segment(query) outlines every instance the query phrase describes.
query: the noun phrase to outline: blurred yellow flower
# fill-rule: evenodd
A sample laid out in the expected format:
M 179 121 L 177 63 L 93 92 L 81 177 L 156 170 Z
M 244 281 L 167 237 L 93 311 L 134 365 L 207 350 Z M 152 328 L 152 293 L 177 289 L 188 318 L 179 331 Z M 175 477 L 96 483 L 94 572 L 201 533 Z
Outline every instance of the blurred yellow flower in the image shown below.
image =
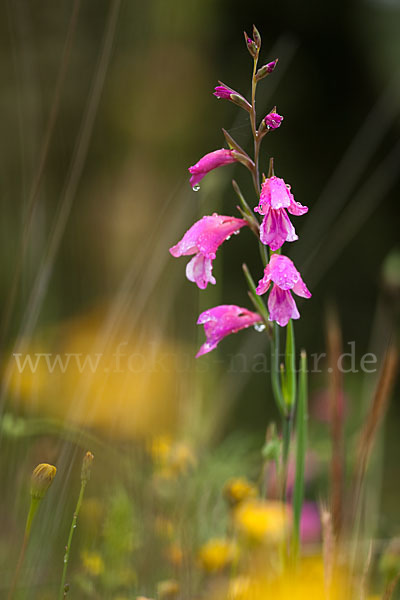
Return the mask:
M 165 555 L 168 561 L 174 566 L 178 567 L 182 565 L 183 559 L 183 553 L 182 549 L 178 544 L 172 543 L 165 549 Z
M 157 588 L 157 595 L 159 600 L 171 600 L 177 597 L 180 591 L 179 583 L 175 580 L 165 580 L 158 583 Z
M 348 577 L 343 569 L 337 568 L 332 576 L 330 584 L 326 582 L 323 563 L 321 557 L 307 557 L 302 559 L 296 568 L 281 571 L 265 569 L 257 574 L 250 576 L 243 575 L 232 579 L 225 592 L 221 594 L 220 590 L 212 595 L 213 600 L 329 600 L 353 600 L 357 597 Z
M 233 563 L 238 557 L 238 550 L 237 545 L 233 542 L 224 538 L 212 538 L 205 543 L 200 549 L 198 553 L 198 559 L 201 566 L 207 572 L 212 573 L 220 571 Z
M 180 475 L 185 474 L 188 470 L 196 465 L 196 459 L 192 449 L 186 442 L 177 441 L 173 441 L 170 436 L 162 435 L 152 439 L 150 446 L 150 453 L 154 463 L 157 468 L 157 476 L 166 479 L 174 479 Z
M 179 413 L 179 382 L 177 376 L 184 377 L 182 362 L 184 358 L 182 350 L 149 326 L 144 334 L 142 329 L 133 329 L 129 321 L 122 322 L 118 326 L 108 327 L 109 311 L 98 310 L 52 327 L 35 340 L 21 346 L 5 365 L 3 379 L 8 382 L 11 394 L 20 400 L 27 410 L 42 417 L 46 416 L 74 424 L 101 429 L 107 432 L 107 436 L 132 438 L 173 433 L 177 429 Z
M 239 478 L 233 478 L 227 481 L 223 488 L 223 492 L 224 496 L 228 502 L 231 506 L 235 506 L 239 503 L 246 499 L 257 496 L 258 494 L 256 486 L 247 480 L 246 478 L 241 477 Z
M 102 558 L 99 553 L 93 552 L 84 551 L 81 553 L 81 557 L 84 568 L 89 574 L 95 577 L 101 575 L 104 571 L 105 566 Z
M 286 536 L 290 528 L 291 521 L 291 517 L 287 506 L 277 501 L 268 501 L 253 499 L 249 499 L 239 504 L 234 513 L 234 522 L 239 533 L 249 541 L 260 543 L 276 543 L 283 540 Z

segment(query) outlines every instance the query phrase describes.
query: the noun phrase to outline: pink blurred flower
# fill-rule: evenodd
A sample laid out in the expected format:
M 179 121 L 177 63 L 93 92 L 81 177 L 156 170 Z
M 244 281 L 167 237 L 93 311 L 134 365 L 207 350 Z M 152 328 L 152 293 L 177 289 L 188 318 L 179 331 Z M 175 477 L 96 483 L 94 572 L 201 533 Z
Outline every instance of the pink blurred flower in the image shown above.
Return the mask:
M 215 168 L 235 162 L 234 151 L 227 149 L 220 149 L 205 155 L 194 165 L 188 169 L 192 176 L 190 179 L 190 183 L 194 189 L 198 189 L 199 183 L 206 174 Z
M 271 321 L 275 321 L 281 326 L 286 326 L 290 319 L 298 319 L 300 315 L 290 291 L 291 289 L 296 294 L 305 298 L 310 298 L 311 294 L 304 283 L 299 273 L 292 262 L 288 257 L 283 255 L 273 254 L 268 264 L 265 268 L 263 278 L 259 281 L 258 286 L 256 291 L 258 295 L 266 294 L 272 280 L 274 285 L 268 299 L 269 317 Z
M 319 457 L 315 452 L 308 450 L 306 453 L 304 478 L 306 485 L 312 482 L 319 473 L 321 469 L 321 465 Z M 272 460 L 268 465 L 266 473 L 267 481 L 267 489 L 268 497 L 272 499 L 279 499 L 281 491 L 279 478 L 278 478 L 275 464 Z M 289 459 L 287 470 L 287 481 L 286 486 L 287 498 L 291 498 L 294 490 L 296 471 L 296 462 L 294 456 Z
M 275 112 L 270 112 L 264 119 L 265 124 L 268 129 L 274 129 L 279 128 L 284 117 Z
M 302 509 L 300 521 L 300 538 L 303 544 L 315 544 L 321 541 L 321 523 L 319 511 L 317 504 L 313 502 L 304 502 Z
M 260 239 L 263 244 L 268 245 L 275 251 L 281 247 L 285 241 L 294 241 L 298 239 L 294 228 L 287 214 L 286 209 L 292 214 L 297 216 L 305 214 L 308 210 L 308 208 L 295 201 L 293 195 L 290 191 L 290 186 L 286 185 L 283 179 L 274 176 L 265 180 L 262 186 L 259 204 L 254 210 L 264 216 L 260 229 Z
M 237 233 L 241 228 L 247 224 L 245 220 L 228 216 L 223 216 L 215 213 L 211 216 L 205 216 L 194 224 L 184 235 L 180 242 L 170 249 L 170 253 L 175 257 L 196 254 L 188 264 L 186 270 L 186 275 L 189 280 L 196 283 L 200 289 L 205 289 L 208 283 L 216 284 L 216 281 L 212 274 L 212 262 L 215 258 L 218 247 L 233 234 Z
M 220 305 L 201 313 L 196 324 L 203 324 L 207 341 L 202 345 L 197 354 L 196 358 L 209 352 L 216 348 L 219 342 L 225 337 L 230 334 L 251 326 L 262 321 L 261 315 L 235 305 Z

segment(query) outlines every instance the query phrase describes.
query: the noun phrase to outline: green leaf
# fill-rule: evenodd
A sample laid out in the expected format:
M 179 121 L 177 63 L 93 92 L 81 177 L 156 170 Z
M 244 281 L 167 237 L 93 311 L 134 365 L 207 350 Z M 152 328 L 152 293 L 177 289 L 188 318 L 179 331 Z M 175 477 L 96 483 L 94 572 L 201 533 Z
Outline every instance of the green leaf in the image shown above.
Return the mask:
M 289 413 L 295 405 L 296 399 L 296 378 L 295 355 L 295 340 L 292 320 L 289 320 L 286 330 L 285 368 L 285 384 L 284 388 L 285 392 L 285 402 Z

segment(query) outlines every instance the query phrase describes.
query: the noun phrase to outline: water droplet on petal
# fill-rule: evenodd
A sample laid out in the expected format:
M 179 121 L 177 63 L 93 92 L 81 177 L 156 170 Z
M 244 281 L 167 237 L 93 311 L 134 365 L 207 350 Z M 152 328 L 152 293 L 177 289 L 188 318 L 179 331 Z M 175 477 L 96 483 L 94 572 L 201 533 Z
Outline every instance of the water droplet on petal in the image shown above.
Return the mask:
M 256 323 L 254 326 L 255 331 L 260 332 L 261 332 L 265 330 L 265 324 L 263 323 Z
M 200 186 L 199 184 L 195 184 L 194 186 L 193 184 L 192 190 L 196 192 L 200 190 Z

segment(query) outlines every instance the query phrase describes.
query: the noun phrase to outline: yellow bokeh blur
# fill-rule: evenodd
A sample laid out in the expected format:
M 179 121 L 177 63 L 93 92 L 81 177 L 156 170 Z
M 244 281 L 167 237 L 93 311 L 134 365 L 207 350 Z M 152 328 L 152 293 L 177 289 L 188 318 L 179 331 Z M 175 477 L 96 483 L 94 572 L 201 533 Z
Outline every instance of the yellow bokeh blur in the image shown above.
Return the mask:
M 52 328 L 41 336 L 39 341 L 25 345 L 21 350 L 18 357 L 12 356 L 5 368 L 5 374 L 15 406 L 20 406 L 26 413 L 54 418 L 71 424 L 103 430 L 110 436 L 128 438 L 170 434 L 175 431 L 179 418 L 179 382 L 177 377 L 183 353 L 175 344 L 159 336 L 154 330 L 140 331 L 133 329 L 127 321 L 112 328 L 112 333 L 106 332 L 105 310 L 96 310 L 89 314 L 77 317 Z

